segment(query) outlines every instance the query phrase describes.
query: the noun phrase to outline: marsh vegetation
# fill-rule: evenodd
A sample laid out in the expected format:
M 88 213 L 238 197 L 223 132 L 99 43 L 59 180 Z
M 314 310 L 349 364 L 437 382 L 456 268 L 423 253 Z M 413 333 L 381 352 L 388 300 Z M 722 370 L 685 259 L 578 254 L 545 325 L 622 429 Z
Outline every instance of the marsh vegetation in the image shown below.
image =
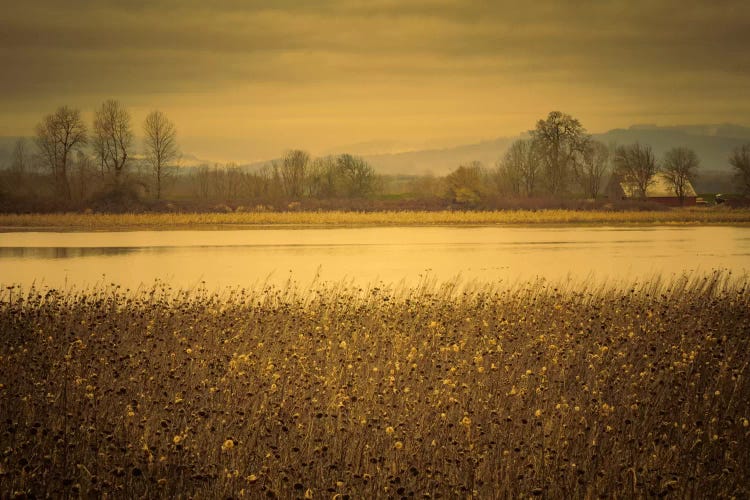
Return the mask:
M 231 496 L 299 498 L 428 497 L 513 497 L 535 495 L 557 498 L 604 496 L 744 497 L 750 495 L 746 479 L 750 473 L 750 384 L 746 375 L 750 356 L 750 294 L 745 281 L 718 275 L 629 286 L 560 288 L 542 281 L 501 290 L 482 286 L 460 291 L 450 285 L 424 285 L 401 289 L 331 285 L 306 292 L 285 288 L 179 291 L 162 285 L 138 293 L 113 286 L 85 292 L 4 288 L 0 305 L 0 412 L 4 421 L 0 439 L 0 490 L 9 495 L 110 495 L 118 497 Z
M 467 211 L 303 211 L 268 212 L 260 210 L 245 211 L 241 210 L 229 213 L 191 213 L 95 214 L 77 213 L 55 214 L 0 214 L 0 229 L 20 228 L 77 230 L 86 229 L 124 229 L 141 228 L 152 229 L 205 226 L 233 227 L 277 225 L 324 226 L 376 225 L 385 226 L 426 225 L 493 225 L 497 224 L 516 225 L 539 224 L 745 224 L 750 222 L 750 209 L 686 209 L 676 210 L 631 210 L 623 211 L 559 209 L 538 210 Z

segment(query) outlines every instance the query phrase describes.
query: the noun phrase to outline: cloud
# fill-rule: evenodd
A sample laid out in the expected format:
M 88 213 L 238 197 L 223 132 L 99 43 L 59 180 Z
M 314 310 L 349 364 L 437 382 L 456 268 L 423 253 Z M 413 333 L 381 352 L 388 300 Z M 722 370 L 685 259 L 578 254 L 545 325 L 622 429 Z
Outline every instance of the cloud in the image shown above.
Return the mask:
M 209 2 L 194 0 L 83 1 L 29 0 L 6 6 L 0 16 L 0 61 L 5 75 L 0 81 L 0 107 L 10 113 L 19 109 L 45 109 L 62 102 L 95 104 L 109 95 L 144 106 L 181 96 L 233 93 L 253 104 L 253 86 L 261 96 L 270 85 L 284 90 L 286 99 L 313 86 L 321 100 L 334 104 L 343 89 L 371 88 L 379 103 L 399 102 L 422 87 L 435 97 L 434 109 L 445 109 L 444 99 L 476 101 L 517 97 L 534 88 L 540 105 L 585 102 L 587 96 L 611 113 L 645 112 L 652 106 L 654 113 L 710 113 L 709 105 L 728 115 L 728 102 L 734 102 L 738 118 L 748 111 L 747 87 L 750 81 L 750 5 L 744 0 L 703 1 L 589 0 L 570 2 L 543 0 L 531 2 L 428 0 L 229 1 Z M 358 105 L 342 98 L 339 107 Z
M 575 8 L 560 2 L 540 1 L 525 7 L 505 2 L 480 1 L 471 3 L 443 0 L 404 2 L 378 0 L 365 2 L 340 0 L 324 2 L 97 2 L 92 6 L 85 2 L 31 2 L 31 7 L 16 7 L 6 11 L 0 38 L 0 47 L 51 58 L 53 52 L 66 51 L 68 61 L 88 60 L 92 51 L 112 52 L 108 67 L 117 67 L 119 53 L 162 53 L 165 65 L 182 65 L 182 54 L 198 55 L 196 62 L 210 67 L 208 56 L 246 57 L 249 63 L 270 62 L 282 54 L 299 52 L 344 57 L 413 56 L 413 66 L 418 69 L 424 57 L 443 59 L 447 73 L 464 58 L 500 58 L 513 61 L 534 60 L 551 68 L 573 64 L 575 68 L 590 70 L 603 65 L 637 70 L 640 64 L 652 68 L 693 68 L 749 74 L 750 8 L 745 2 L 622 2 L 576 2 Z M 232 64 L 217 69 L 233 78 Z

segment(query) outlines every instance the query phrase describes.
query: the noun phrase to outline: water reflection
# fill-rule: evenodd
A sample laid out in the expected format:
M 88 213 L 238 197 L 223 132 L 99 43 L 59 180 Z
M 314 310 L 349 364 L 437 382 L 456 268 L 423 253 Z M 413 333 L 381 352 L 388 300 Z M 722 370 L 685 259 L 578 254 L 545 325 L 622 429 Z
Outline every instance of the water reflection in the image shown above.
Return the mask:
M 106 256 L 130 254 L 138 251 L 141 249 L 130 247 L 0 247 L 0 259 L 4 258 L 45 259 L 62 259 L 86 257 L 99 256 Z
M 291 278 L 303 285 L 315 280 L 334 281 L 345 279 L 362 283 L 377 281 L 413 284 L 428 274 L 439 281 L 455 279 L 508 282 L 542 277 L 553 280 L 569 279 L 626 280 L 727 268 L 740 275 L 750 267 L 750 227 L 551 228 L 483 227 L 410 227 L 406 228 L 276 229 L 228 231 L 155 231 L 72 233 L 0 233 L 0 283 L 41 284 L 52 286 L 86 286 L 103 282 L 132 287 L 162 279 L 177 287 L 192 287 L 204 280 L 209 286 L 252 286 L 266 282 L 282 283 Z

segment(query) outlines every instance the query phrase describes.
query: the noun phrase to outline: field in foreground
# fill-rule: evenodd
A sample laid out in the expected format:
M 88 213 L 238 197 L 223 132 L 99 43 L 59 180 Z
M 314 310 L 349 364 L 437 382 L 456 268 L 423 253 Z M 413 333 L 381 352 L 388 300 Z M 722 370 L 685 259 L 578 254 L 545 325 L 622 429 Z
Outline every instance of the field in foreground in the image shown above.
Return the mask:
M 3 290 L 0 313 L 0 414 L 4 420 L 0 443 L 0 491 L 3 495 L 153 497 L 279 496 L 283 498 L 466 497 L 645 497 L 748 497 L 750 493 L 750 384 L 746 370 L 750 359 L 750 289 L 716 276 L 628 288 L 560 290 L 540 282 L 509 290 L 478 289 L 464 293 L 426 287 L 402 290 L 327 288 L 304 294 L 289 290 L 227 291 L 222 295 L 157 289 L 136 293 L 111 288 L 85 292 Z
M 750 224 L 750 209 L 707 208 L 652 211 L 617 211 L 535 210 L 473 211 L 399 211 L 359 212 L 326 211 L 316 212 L 247 212 L 225 213 L 162 213 L 140 214 L 0 214 L 0 230 L 25 229 L 71 229 L 86 230 L 109 229 L 158 229 L 206 227 L 239 228 L 273 225 L 304 226 L 317 225 L 333 226 L 360 225 L 470 225 L 537 224 Z

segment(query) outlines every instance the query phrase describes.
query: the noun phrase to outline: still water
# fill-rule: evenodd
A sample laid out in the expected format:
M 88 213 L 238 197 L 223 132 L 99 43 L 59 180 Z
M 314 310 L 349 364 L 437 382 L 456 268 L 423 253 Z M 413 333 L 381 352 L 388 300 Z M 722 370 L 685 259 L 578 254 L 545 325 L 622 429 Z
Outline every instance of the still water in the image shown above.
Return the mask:
M 162 280 L 182 289 L 204 284 L 211 289 L 229 286 L 255 287 L 265 283 L 282 284 L 290 279 L 303 287 L 315 282 L 336 282 L 342 280 L 364 285 L 377 282 L 415 284 L 426 278 L 440 282 L 450 280 L 511 283 L 542 278 L 554 281 L 630 281 L 725 269 L 738 276 L 750 271 L 750 228 L 746 227 L 427 227 L 372 227 L 324 229 L 269 229 L 205 231 L 65 232 L 0 232 L 0 285 L 67 287 L 79 288 L 114 283 L 130 289 Z

